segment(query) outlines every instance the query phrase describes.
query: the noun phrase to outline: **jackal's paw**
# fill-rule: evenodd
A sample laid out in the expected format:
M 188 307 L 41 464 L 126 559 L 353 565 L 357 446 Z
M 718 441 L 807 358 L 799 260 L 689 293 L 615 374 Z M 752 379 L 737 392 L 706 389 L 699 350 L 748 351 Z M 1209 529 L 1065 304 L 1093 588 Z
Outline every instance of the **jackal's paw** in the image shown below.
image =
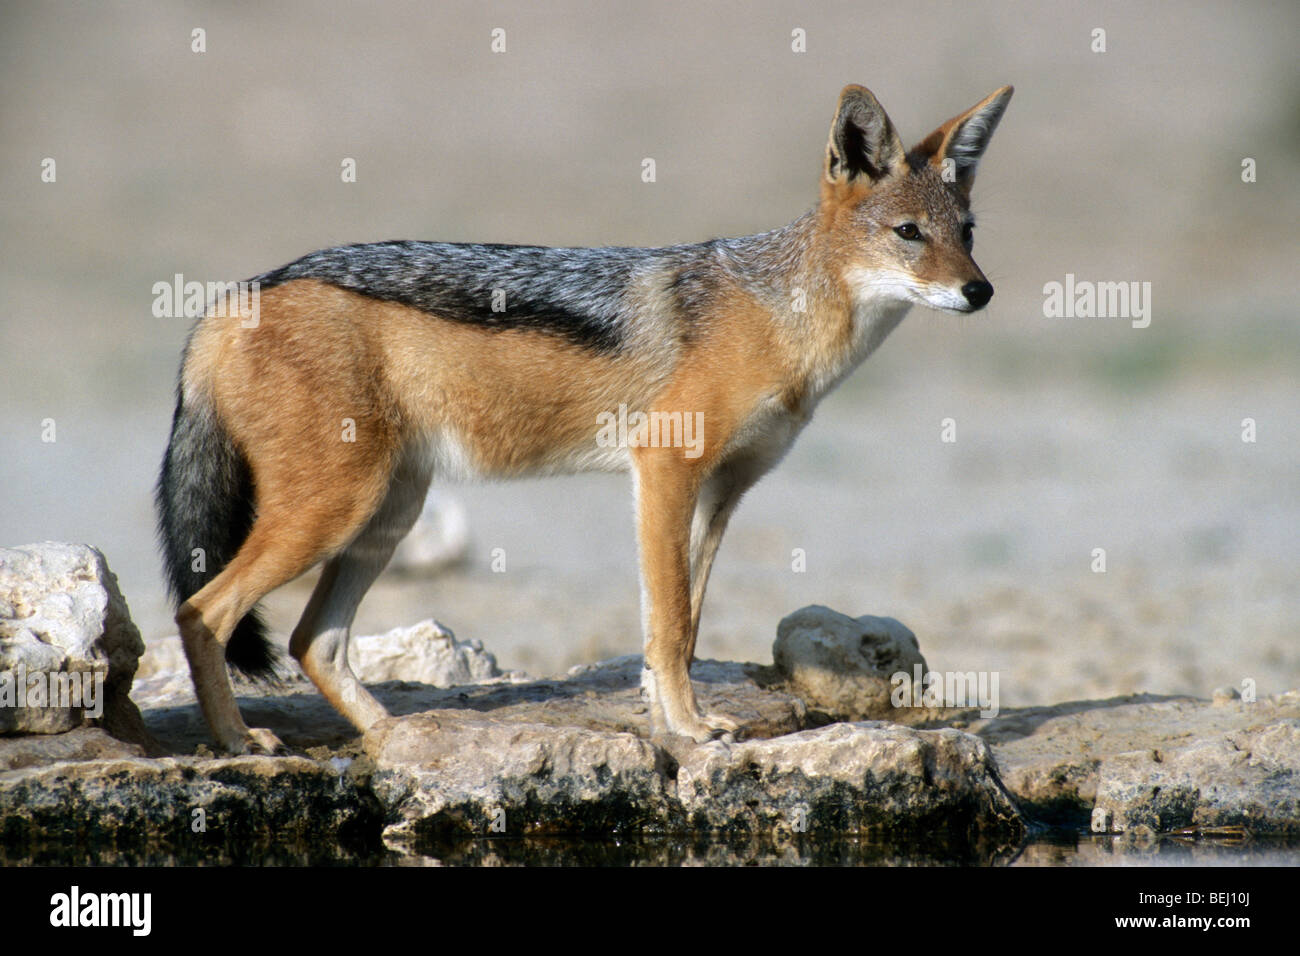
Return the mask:
M 740 726 L 735 720 L 717 713 L 709 712 L 700 715 L 688 721 L 682 726 L 674 728 L 674 732 L 691 738 L 697 743 L 706 743 L 713 740 L 720 740 L 725 743 L 733 743 Z
M 286 749 L 283 744 L 274 733 L 264 728 L 249 728 L 237 747 L 226 748 L 233 754 L 250 754 L 273 755 L 284 753 Z

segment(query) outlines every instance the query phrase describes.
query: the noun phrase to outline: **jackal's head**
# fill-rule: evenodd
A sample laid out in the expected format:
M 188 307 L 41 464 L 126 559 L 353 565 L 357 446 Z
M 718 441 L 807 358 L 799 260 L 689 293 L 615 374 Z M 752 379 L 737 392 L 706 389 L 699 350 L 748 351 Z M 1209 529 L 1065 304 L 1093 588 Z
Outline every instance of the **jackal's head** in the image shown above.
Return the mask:
M 1000 88 L 969 110 L 945 122 L 910 151 L 905 150 L 887 114 L 869 90 L 852 84 L 842 91 L 827 146 L 820 212 L 826 257 L 856 303 L 903 301 L 955 313 L 969 313 L 981 309 L 993 295 L 993 288 L 971 256 L 974 222 L 969 203 L 976 167 L 1013 93 L 1011 85 Z

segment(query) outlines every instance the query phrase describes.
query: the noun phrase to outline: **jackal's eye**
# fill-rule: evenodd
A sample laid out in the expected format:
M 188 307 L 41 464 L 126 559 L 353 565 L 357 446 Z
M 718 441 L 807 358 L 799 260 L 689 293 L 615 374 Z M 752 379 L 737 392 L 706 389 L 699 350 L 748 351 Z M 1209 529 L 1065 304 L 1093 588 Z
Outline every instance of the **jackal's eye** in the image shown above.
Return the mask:
M 962 230 L 962 239 L 964 244 L 969 247 L 973 242 L 974 223 L 964 223 Z
M 906 240 L 918 240 L 922 237 L 919 229 L 914 223 L 908 222 L 895 227 L 894 231 L 902 238 Z

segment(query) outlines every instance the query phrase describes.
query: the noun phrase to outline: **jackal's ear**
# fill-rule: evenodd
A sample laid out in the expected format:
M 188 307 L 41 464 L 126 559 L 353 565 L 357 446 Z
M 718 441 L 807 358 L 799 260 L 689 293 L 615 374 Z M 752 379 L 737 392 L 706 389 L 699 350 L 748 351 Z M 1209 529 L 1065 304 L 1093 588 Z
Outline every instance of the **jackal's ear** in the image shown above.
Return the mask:
M 914 163 L 925 161 L 938 168 L 948 181 L 956 182 L 965 194 L 969 195 L 977 166 L 1013 94 L 1013 87 L 1009 85 L 997 90 L 969 110 L 947 121 L 916 146 L 910 155 Z
M 871 92 L 862 86 L 850 85 L 842 90 L 827 145 L 825 175 L 827 181 L 833 184 L 846 183 L 863 176 L 872 183 L 906 168 L 905 150 L 888 116 Z

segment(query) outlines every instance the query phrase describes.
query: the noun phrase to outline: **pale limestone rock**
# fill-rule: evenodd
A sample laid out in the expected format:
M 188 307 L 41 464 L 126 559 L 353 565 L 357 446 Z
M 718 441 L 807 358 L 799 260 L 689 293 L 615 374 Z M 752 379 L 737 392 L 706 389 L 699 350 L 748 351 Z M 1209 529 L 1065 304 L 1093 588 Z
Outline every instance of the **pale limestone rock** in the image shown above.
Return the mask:
M 49 675 L 65 675 L 57 679 L 80 683 L 82 703 L 87 703 L 86 691 L 94 698 L 95 676 L 102 675 L 103 702 L 94 701 L 94 709 L 102 708 L 101 723 L 115 735 L 143 742 L 143 726 L 129 695 L 138 660 L 145 648 L 114 577 L 100 551 L 87 545 L 49 542 L 0 550 L 0 678 L 6 675 L 10 692 L 25 682 L 29 706 L 19 707 L 15 702 L 0 702 L 0 732 L 61 733 L 83 724 L 88 708 L 74 705 L 71 695 L 46 693 L 43 703 L 31 704 L 30 689 L 43 683 L 52 690 Z
M 350 661 L 359 679 L 368 684 L 391 680 L 416 681 L 440 687 L 475 683 L 503 676 L 493 655 L 483 649 L 481 642 L 459 642 L 448 628 L 429 618 L 409 627 L 399 627 L 379 635 L 353 636 L 350 641 Z

